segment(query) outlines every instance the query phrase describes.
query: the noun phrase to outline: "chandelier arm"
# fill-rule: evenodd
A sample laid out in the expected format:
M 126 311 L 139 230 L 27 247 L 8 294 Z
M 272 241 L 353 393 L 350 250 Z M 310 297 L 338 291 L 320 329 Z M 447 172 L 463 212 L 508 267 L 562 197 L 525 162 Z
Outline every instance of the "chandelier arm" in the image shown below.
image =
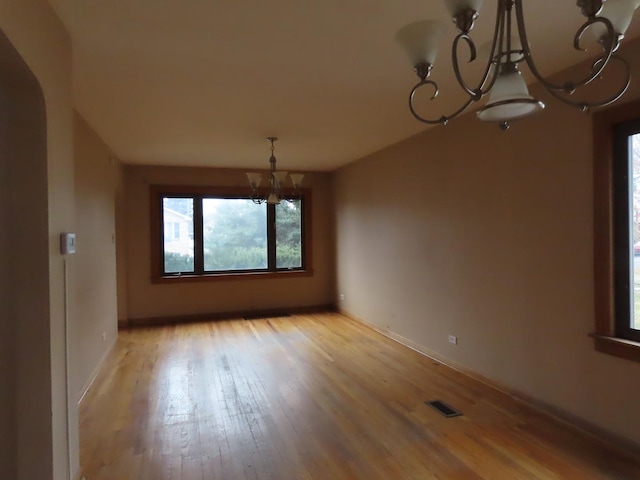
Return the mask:
M 615 33 L 614 28 L 610 20 L 604 17 L 596 17 L 589 20 L 578 30 L 574 39 L 574 48 L 581 51 L 585 51 L 587 50 L 582 48 L 580 43 L 582 36 L 587 29 L 596 23 L 602 23 L 607 30 L 606 38 L 612 39 L 611 40 L 606 47 L 603 55 L 592 65 L 592 74 L 579 82 L 574 83 L 575 88 L 587 85 L 596 79 L 600 77 L 602 73 L 609 63 L 618 45 L 617 35 Z M 597 63 L 600 63 L 600 67 L 596 68 Z
M 479 88 L 474 90 L 468 87 L 462 75 L 460 68 L 458 54 L 458 47 L 460 40 L 464 40 L 469 48 L 470 52 L 470 57 L 467 63 L 471 63 L 477 59 L 477 51 L 474 43 L 470 37 L 466 34 L 461 33 L 457 35 L 452 45 L 452 63 L 457 81 L 463 90 L 471 97 L 479 99 L 481 96 L 478 92 Z M 487 73 L 490 69 L 491 59 L 487 68 Z M 481 87 L 484 82 L 484 77 L 480 84 Z
M 572 100 L 563 95 L 562 90 L 557 90 L 546 88 L 546 85 L 543 84 L 549 93 L 564 103 L 574 107 L 576 107 L 585 112 L 590 110 L 590 109 L 608 106 L 618 100 L 627 90 L 630 85 L 631 79 L 631 68 L 629 64 L 625 59 L 614 54 L 610 57 L 610 61 L 616 61 L 621 63 L 625 70 L 626 78 L 622 86 L 618 90 L 617 92 L 603 100 L 597 102 L 577 101 Z M 602 59 L 596 61 L 596 63 L 602 61 Z
M 428 85 L 434 87 L 434 93 L 431 98 L 431 100 L 435 99 L 439 92 L 438 86 L 434 81 L 428 80 L 420 80 L 412 89 L 409 96 L 409 108 L 413 116 L 422 123 L 433 125 L 446 125 L 450 119 L 455 118 L 468 108 L 474 101 L 474 99 L 470 98 L 456 111 L 450 115 L 446 116 L 441 116 L 440 118 L 431 120 L 423 117 L 418 114 L 413 105 L 415 92 L 422 87 Z
M 459 84 L 465 92 L 475 101 L 479 101 L 492 87 L 497 77 L 495 74 L 489 84 L 488 88 L 484 89 L 491 74 L 492 67 L 495 63 L 494 59 L 496 50 L 498 48 L 498 54 L 501 55 L 501 42 L 498 40 L 504 37 L 504 15 L 505 7 L 504 3 L 500 1 L 497 8 L 495 27 L 489 59 L 484 72 L 476 90 L 470 88 L 465 82 L 460 69 L 460 63 L 458 57 L 458 44 L 460 40 L 465 40 L 470 49 L 470 63 L 476 60 L 477 54 L 475 44 L 467 33 L 461 33 L 456 36 L 452 48 L 452 62 L 456 78 Z
M 457 52 L 459 40 L 465 40 L 471 51 L 471 56 L 469 63 L 475 61 L 476 57 L 476 48 L 473 42 L 469 36 L 465 34 L 459 34 L 454 41 L 452 49 L 452 62 L 457 82 L 467 95 L 475 102 L 481 100 L 484 95 L 490 90 L 496 78 L 495 74 L 485 91 L 485 87 L 489 78 L 494 64 L 493 55 L 490 57 L 482 77 L 476 89 L 470 88 L 466 83 L 461 72 Z M 494 49 L 495 47 L 495 38 L 494 40 Z
M 498 78 L 500 69 L 498 66 L 506 54 L 510 59 L 510 52 L 504 52 L 504 40 L 507 35 L 506 30 L 507 18 L 510 18 L 510 12 L 508 11 L 507 4 L 504 0 L 499 0 L 497 11 L 496 26 L 488 65 L 480 89 L 482 96 L 488 94 L 494 86 Z M 486 83 L 491 73 L 491 66 L 495 67 L 488 85 Z M 510 31 L 507 37 L 510 38 Z M 510 30 L 510 22 L 509 27 Z
M 260 197 L 256 195 L 252 195 L 251 199 L 254 204 L 258 204 L 258 205 L 263 203 L 267 200 L 264 198 Z
M 622 57 L 618 56 L 617 54 L 613 54 L 610 58 L 611 61 L 616 61 L 622 64 L 625 70 L 626 78 L 624 84 L 618 91 L 615 95 L 605 100 L 598 103 L 588 104 L 587 107 L 592 108 L 590 107 L 597 108 L 607 106 L 613 103 L 619 99 L 626 92 L 630 85 L 631 81 L 631 67 L 628 61 Z
M 599 67 L 594 69 L 591 74 L 577 82 L 567 82 L 563 85 L 555 84 L 546 79 L 541 75 L 534 62 L 528 41 L 524 19 L 522 0 L 514 0 L 519 34 L 524 54 L 524 59 L 533 75 L 549 92 L 560 91 L 568 95 L 573 94 L 577 88 L 587 85 L 600 76 L 608 64 L 617 45 L 617 41 L 610 41 L 604 55 L 594 65 L 600 63 Z M 609 38 L 613 38 L 613 27 L 610 21 L 603 17 L 592 17 L 578 31 L 574 39 L 574 47 L 581 51 L 580 40 L 585 30 L 595 23 L 602 23 L 606 26 Z

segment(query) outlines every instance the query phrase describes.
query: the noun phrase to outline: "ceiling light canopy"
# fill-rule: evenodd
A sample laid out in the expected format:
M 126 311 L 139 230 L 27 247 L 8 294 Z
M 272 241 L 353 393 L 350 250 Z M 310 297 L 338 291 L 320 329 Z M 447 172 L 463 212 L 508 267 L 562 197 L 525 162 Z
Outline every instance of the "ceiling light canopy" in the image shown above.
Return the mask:
M 277 137 L 268 137 L 267 139 L 271 144 L 270 148 L 271 152 L 269 160 L 270 166 L 270 170 L 265 179 L 262 173 L 250 172 L 246 173 L 252 192 L 252 199 L 255 203 L 260 204 L 265 202 L 268 204 L 280 204 L 281 200 L 286 199 L 294 198 L 295 192 L 299 187 L 305 174 L 299 173 L 291 173 L 276 170 L 276 158 L 274 154 L 275 147 L 274 144 L 278 139 Z M 287 179 L 289 179 L 293 188 L 293 192 L 284 190 Z M 266 180 L 266 187 L 261 187 L 262 180 Z
M 396 40 L 406 50 L 420 80 L 412 89 L 409 96 L 409 108 L 415 119 L 428 124 L 447 124 L 449 120 L 461 114 L 472 104 L 479 101 L 489 94 L 489 101 L 477 113 L 480 120 L 500 123 L 501 129 L 508 129 L 510 121 L 530 115 L 544 109 L 544 104 L 530 95 L 518 67 L 521 62 L 525 62 L 536 79 L 555 97 L 584 111 L 608 105 L 619 99 L 629 87 L 631 74 L 629 64 L 615 53 L 631 22 L 635 11 L 640 5 L 640 0 L 576 0 L 587 21 L 578 30 L 574 38 L 574 48 L 582 51 L 581 42 L 584 31 L 590 30 L 595 36 L 603 51 L 599 59 L 593 63 L 591 71 L 586 77 L 578 81 L 555 84 L 542 77 L 533 60 L 527 37 L 523 9 L 523 0 L 498 0 L 496 23 L 492 40 L 488 47 L 480 48 L 490 52 L 487 64 L 479 83 L 473 88 L 467 85 L 461 73 L 458 52 L 460 42 L 466 44 L 470 52 L 470 63 L 477 59 L 477 49 L 469 35 L 482 5 L 482 0 L 445 0 L 445 4 L 459 32 L 452 43 L 452 56 L 454 72 L 458 83 L 468 96 L 462 106 L 451 114 L 431 119 L 422 116 L 414 109 L 414 95 L 420 87 L 428 86 L 433 89 L 432 99 L 438 95 L 439 89 L 437 83 L 429 79 L 445 29 L 443 22 L 432 20 L 424 20 L 407 25 L 396 34 Z M 620 64 L 624 73 L 618 89 L 607 98 L 595 101 L 575 100 L 572 96 L 578 89 L 587 85 L 603 75 L 605 69 L 614 62 Z

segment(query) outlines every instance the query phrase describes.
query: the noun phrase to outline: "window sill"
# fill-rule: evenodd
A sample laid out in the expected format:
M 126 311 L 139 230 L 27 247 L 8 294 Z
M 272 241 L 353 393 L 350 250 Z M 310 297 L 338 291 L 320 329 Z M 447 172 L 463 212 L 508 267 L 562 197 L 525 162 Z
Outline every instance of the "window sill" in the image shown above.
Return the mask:
M 305 270 L 279 271 L 277 272 L 258 272 L 236 273 L 209 274 L 201 275 L 191 275 L 169 276 L 152 277 L 151 282 L 155 284 L 172 284 L 191 283 L 221 281 L 246 280 L 263 280 L 268 279 L 285 278 L 308 277 L 313 276 L 313 270 L 309 269 Z
M 631 361 L 640 362 L 640 343 L 629 340 L 594 333 L 589 335 L 594 339 L 594 345 L 596 350 L 603 353 L 623 358 Z

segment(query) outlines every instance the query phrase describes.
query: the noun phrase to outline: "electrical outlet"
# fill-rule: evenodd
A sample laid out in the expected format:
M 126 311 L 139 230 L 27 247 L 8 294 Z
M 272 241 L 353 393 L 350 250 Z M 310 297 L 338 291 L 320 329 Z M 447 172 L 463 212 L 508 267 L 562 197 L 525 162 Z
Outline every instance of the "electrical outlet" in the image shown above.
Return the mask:
M 449 335 L 448 338 L 449 343 L 456 345 L 457 345 L 458 341 L 457 342 L 457 337 L 453 335 Z
M 345 296 L 344 294 L 340 294 L 339 297 L 341 301 L 344 301 L 345 300 Z
M 106 341 L 107 336 L 106 333 L 107 332 L 103 332 L 101 336 L 103 342 Z

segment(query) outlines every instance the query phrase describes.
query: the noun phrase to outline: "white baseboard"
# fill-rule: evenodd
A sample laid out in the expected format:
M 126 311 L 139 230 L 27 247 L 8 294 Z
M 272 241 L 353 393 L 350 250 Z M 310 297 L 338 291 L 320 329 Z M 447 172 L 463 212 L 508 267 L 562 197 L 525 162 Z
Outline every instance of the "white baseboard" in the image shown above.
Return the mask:
M 117 340 L 117 335 L 112 341 L 111 345 L 107 348 L 105 352 L 91 373 L 89 377 L 85 382 L 81 388 L 79 398 L 77 403 L 80 405 L 100 372 L 105 363 L 108 356 L 110 355 L 114 348 Z

